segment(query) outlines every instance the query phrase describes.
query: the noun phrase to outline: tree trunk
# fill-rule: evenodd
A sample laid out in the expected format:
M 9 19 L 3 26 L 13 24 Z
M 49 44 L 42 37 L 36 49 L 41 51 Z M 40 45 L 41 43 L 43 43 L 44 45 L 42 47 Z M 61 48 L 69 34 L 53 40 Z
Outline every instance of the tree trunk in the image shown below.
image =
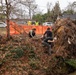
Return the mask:
M 7 39 L 10 40 L 10 29 L 9 18 L 9 5 L 7 1 L 8 0 L 5 0 L 6 4 L 6 11 L 7 23 Z

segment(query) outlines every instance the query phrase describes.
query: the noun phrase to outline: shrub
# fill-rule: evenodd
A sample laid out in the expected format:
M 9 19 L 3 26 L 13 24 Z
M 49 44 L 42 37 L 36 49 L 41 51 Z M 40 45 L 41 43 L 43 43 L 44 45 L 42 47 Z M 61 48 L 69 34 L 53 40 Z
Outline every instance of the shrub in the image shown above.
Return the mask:
M 17 49 L 11 50 L 11 53 L 15 53 L 14 54 L 13 58 L 20 58 L 24 55 L 24 51 L 20 48 L 15 48 Z
M 71 66 L 76 69 L 76 60 L 74 59 L 70 59 L 66 61 L 65 62 L 70 66 Z
M 39 69 L 39 64 L 38 63 L 34 61 L 30 61 L 29 65 L 30 65 L 32 69 L 37 70 L 35 69 Z

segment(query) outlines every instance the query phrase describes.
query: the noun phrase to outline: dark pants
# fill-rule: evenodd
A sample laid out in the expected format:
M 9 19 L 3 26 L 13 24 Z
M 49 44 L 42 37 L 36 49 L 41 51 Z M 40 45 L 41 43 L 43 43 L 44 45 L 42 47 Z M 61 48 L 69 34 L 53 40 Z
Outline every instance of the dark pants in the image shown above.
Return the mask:
M 47 49 L 49 55 L 51 55 L 51 50 L 52 52 L 51 46 L 52 45 L 48 43 L 43 41 L 42 44 L 47 47 L 48 47 L 48 51 Z
M 50 37 L 46 37 L 45 39 L 44 37 L 42 44 L 47 47 L 48 47 L 48 51 L 49 55 L 51 54 L 52 50 L 53 43 L 52 42 L 48 42 L 48 40 L 52 40 L 51 41 L 54 39 Z

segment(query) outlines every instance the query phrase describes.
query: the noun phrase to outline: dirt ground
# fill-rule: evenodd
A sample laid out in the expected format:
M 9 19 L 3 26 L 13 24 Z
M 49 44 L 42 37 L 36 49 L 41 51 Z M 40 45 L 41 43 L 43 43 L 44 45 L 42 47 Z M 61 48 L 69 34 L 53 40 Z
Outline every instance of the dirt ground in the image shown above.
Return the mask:
M 6 35 L 6 28 L 1 28 L 0 26 L 0 35 Z

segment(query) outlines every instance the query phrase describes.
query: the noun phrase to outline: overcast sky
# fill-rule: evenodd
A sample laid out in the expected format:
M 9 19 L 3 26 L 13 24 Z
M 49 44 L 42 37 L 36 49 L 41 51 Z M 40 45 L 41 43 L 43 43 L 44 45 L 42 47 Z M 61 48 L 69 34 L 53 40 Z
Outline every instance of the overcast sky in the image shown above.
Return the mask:
M 53 7 L 57 1 L 59 1 L 60 6 L 61 10 L 65 8 L 66 6 L 67 8 L 68 3 L 71 2 L 71 3 L 75 1 L 76 1 L 76 0 L 35 0 L 37 2 L 35 3 L 39 5 L 38 6 L 43 13 L 45 13 L 47 10 L 47 2 L 53 3 L 52 4 Z

